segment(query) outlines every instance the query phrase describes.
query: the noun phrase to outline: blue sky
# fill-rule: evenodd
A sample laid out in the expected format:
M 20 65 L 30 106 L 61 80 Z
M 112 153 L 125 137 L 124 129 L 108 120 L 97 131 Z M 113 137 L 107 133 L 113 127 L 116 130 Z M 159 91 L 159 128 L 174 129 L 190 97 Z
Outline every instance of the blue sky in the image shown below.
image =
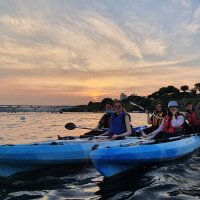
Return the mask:
M 135 93 L 139 95 L 148 95 L 162 87 L 172 85 L 178 88 L 182 85 L 187 85 L 192 89 L 195 83 L 199 83 L 200 65 L 200 0 L 169 0 L 165 1 L 155 0 L 33 0 L 0 0 L 0 87 L 1 93 L 0 104 L 42 104 L 67 105 L 85 104 L 94 99 L 101 100 L 106 97 L 118 98 L 122 91 L 129 95 Z

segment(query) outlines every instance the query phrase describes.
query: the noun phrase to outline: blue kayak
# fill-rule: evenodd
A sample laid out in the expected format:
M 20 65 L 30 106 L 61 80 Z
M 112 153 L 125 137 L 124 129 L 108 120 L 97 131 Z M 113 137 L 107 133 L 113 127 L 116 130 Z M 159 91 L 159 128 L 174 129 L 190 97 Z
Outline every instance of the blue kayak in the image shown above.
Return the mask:
M 106 136 L 102 137 L 102 136 L 92 140 L 88 139 L 83 139 L 77 138 L 73 140 L 60 140 L 40 142 L 27 144 L 4 145 L 0 145 L 0 177 L 6 177 L 14 174 L 19 172 L 28 171 L 34 169 L 45 167 L 52 165 L 75 164 L 80 164 L 85 162 L 88 160 L 93 146 L 97 144 L 100 146 L 115 145 L 119 145 L 125 140 L 128 142 L 133 142 L 139 140 L 135 137 L 128 137 L 122 140 L 108 140 Z M 141 126 L 139 127 L 135 127 L 134 130 L 138 130 L 146 126 Z
M 90 157 L 97 170 L 101 173 L 100 174 L 106 177 L 110 177 L 124 172 L 128 170 L 140 167 L 149 164 L 163 161 L 167 161 L 177 159 L 186 155 L 192 152 L 200 147 L 200 136 L 197 134 L 189 136 L 182 136 L 175 138 L 169 138 L 167 142 L 161 143 L 157 143 L 153 140 L 148 140 L 129 142 L 125 141 L 119 145 L 109 146 L 104 147 L 102 146 L 98 147 L 90 153 Z

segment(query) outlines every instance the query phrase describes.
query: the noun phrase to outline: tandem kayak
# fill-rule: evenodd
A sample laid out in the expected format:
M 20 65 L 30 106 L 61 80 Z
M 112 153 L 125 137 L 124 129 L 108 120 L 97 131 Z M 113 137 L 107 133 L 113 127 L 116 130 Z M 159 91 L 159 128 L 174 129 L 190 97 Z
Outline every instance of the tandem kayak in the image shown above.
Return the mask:
M 94 145 L 97 144 L 100 146 L 115 145 L 119 145 L 125 140 L 128 142 L 133 142 L 139 140 L 135 137 L 128 137 L 122 140 L 111 140 L 105 139 L 108 137 L 98 138 L 96 139 L 82 139 L 78 138 L 71 140 L 60 140 L 40 142 L 27 144 L 3 145 L 0 146 L 0 177 L 6 177 L 15 174 L 15 173 L 22 172 L 49 166 L 51 165 L 80 164 L 86 162 L 89 158 L 90 153 Z M 145 127 L 146 126 L 141 126 L 139 127 L 135 127 L 135 131 Z
M 112 146 L 105 146 L 107 147 L 100 146 L 91 152 L 90 157 L 97 170 L 101 173 L 100 174 L 106 177 L 111 177 L 125 172 L 128 170 L 133 170 L 139 167 L 158 162 L 174 160 L 182 157 L 192 152 L 200 147 L 200 138 L 199 134 L 196 134 L 188 136 L 181 136 L 174 138 L 170 138 L 166 141 L 161 143 L 157 143 L 153 140 L 140 141 L 130 142 L 123 141 L 123 143 Z

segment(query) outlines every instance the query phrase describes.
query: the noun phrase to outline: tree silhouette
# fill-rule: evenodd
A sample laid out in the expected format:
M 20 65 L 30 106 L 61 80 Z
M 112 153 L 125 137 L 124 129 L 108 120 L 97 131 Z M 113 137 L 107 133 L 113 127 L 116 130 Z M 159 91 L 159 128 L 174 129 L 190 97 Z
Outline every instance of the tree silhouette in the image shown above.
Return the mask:
M 180 86 L 180 90 L 174 86 L 170 85 L 166 87 L 162 87 L 158 90 L 147 96 L 141 96 L 134 94 L 133 94 L 129 96 L 125 99 L 123 101 L 124 106 L 127 111 L 130 111 L 140 109 L 137 107 L 135 107 L 129 103 L 132 102 L 145 108 L 151 109 L 153 105 L 153 101 L 154 102 L 158 100 L 162 102 L 165 106 L 171 100 L 175 100 L 179 102 L 180 104 L 184 105 L 186 101 L 191 101 L 194 105 L 198 103 L 200 99 L 199 100 L 200 94 L 200 83 L 196 83 L 194 88 L 190 89 L 190 93 L 186 91 L 190 88 L 186 85 L 184 85 Z M 107 97 L 101 100 L 103 101 L 99 102 L 94 102 L 90 101 L 87 106 L 83 109 L 81 110 L 94 111 L 100 111 L 104 110 L 104 108 L 107 102 L 113 102 L 113 99 Z M 181 94 L 180 91 L 184 91 Z
M 197 83 L 194 85 L 196 90 L 200 90 L 200 83 Z
M 160 99 L 165 101 L 171 98 L 176 98 L 178 97 L 180 93 L 179 89 L 175 88 L 177 87 L 171 86 L 166 86 L 168 87 L 163 87 L 158 90 L 158 91 L 153 93 L 146 98 L 159 99 Z
M 189 90 L 189 86 L 185 85 L 184 85 L 180 87 L 180 90 L 182 90 L 185 98 L 186 95 L 186 91 Z
M 189 91 L 189 86 L 185 85 L 184 85 L 180 87 L 180 91 L 181 90 L 185 93 L 188 89 Z
M 195 89 L 196 91 L 200 92 L 200 83 L 197 83 L 193 86 L 195 86 Z M 197 96 L 200 96 L 200 94 L 198 92 Z
M 194 98 L 196 95 L 196 89 L 192 89 L 191 92 L 191 96 Z

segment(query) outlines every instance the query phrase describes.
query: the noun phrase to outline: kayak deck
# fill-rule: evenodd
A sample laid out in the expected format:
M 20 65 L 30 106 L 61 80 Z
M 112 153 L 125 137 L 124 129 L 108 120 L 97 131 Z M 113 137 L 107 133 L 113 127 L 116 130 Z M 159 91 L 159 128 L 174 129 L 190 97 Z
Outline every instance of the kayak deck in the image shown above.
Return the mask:
M 160 143 L 156 144 L 153 143 L 139 144 L 136 142 L 130 143 L 126 143 L 119 145 L 113 146 L 109 148 L 105 147 L 100 147 L 91 152 L 90 157 L 93 163 L 97 169 L 100 173 L 102 175 L 106 177 L 110 177 L 123 172 L 130 169 L 147 164 L 165 161 L 173 160 L 184 156 L 192 152 L 200 147 L 200 136 L 195 135 L 188 137 L 184 137 L 177 140 L 164 143 Z
M 5 145 L 0 145 L 0 176 L 6 177 L 18 172 L 27 171 L 38 168 L 45 167 L 52 165 L 59 165 L 80 164 L 85 162 L 88 160 L 93 146 L 98 144 L 100 146 L 121 144 L 125 140 L 128 142 L 132 142 L 137 140 L 137 138 L 133 137 L 122 140 L 114 140 L 112 141 L 99 139 L 91 140 L 86 139 L 64 140 L 60 140 L 41 142 L 29 144 Z

